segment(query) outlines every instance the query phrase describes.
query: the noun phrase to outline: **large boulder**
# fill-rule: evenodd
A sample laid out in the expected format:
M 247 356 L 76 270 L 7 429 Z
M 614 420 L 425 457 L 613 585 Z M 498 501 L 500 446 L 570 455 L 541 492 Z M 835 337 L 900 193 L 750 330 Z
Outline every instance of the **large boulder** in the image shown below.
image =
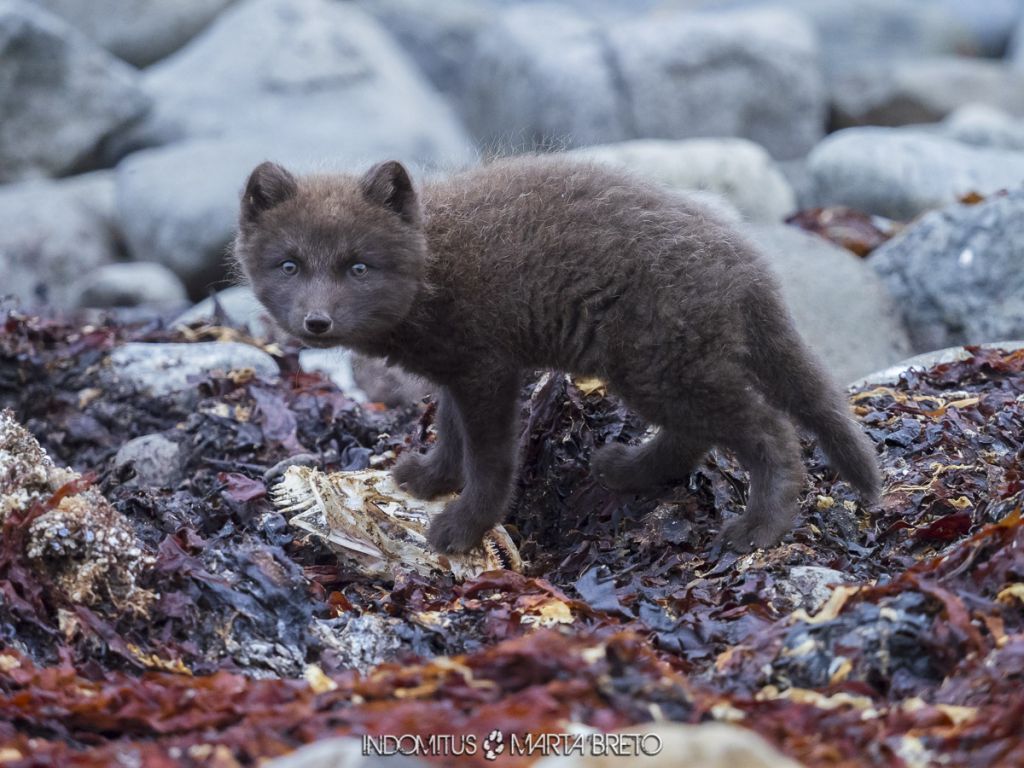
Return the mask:
M 976 52 L 986 56 L 1001 56 L 1007 48 L 1012 38 L 1017 21 L 1024 18 L 1024 0 L 986 0 L 982 2 L 975 0 L 939 0 L 938 5 L 968 30 L 976 46 Z
M 820 205 L 847 205 L 866 212 L 902 219 L 911 218 L 925 211 L 952 203 L 970 193 L 987 194 L 1019 185 L 1024 179 L 1024 153 L 972 146 L 936 134 L 897 128 L 864 127 L 846 129 L 830 136 L 814 149 L 808 160 L 815 187 L 815 202 Z
M 419 74 L 397 45 L 367 13 L 355 5 L 324 0 L 243 0 L 220 15 L 216 22 L 180 51 L 146 70 L 144 84 L 156 103 L 153 112 L 141 124 L 120 138 L 114 152 L 189 138 L 259 138 L 269 151 L 278 146 L 303 146 L 311 153 L 344 153 L 370 161 L 386 157 L 442 163 L 461 162 L 470 158 L 468 139 L 448 107 Z
M 781 284 L 784 297 L 799 331 L 813 349 L 818 352 L 837 381 L 849 381 L 899 361 L 910 353 L 910 345 L 898 312 L 885 286 L 864 260 L 820 237 L 786 225 L 748 225 L 746 233 L 767 257 Z
M 462 100 L 466 91 L 470 73 L 469 63 L 477 35 L 490 23 L 495 11 L 491 5 L 480 0 L 448 0 L 436 3 L 425 3 L 420 0 L 360 0 L 361 7 L 374 16 L 387 31 L 393 35 L 431 83 L 454 103 L 460 111 L 464 108 Z
M 746 139 L 697 139 L 674 141 L 649 139 L 628 141 L 573 150 L 573 155 L 603 163 L 621 166 L 642 177 L 678 190 L 705 190 L 724 196 L 747 220 L 763 222 L 778 222 L 797 207 L 794 192 L 779 167 L 762 147 Z
M 898 125 L 935 122 L 942 119 L 959 107 L 973 102 L 1000 108 L 1013 114 L 1024 115 L 1024 71 L 1016 71 L 1001 62 L 961 57 L 937 57 L 896 62 L 872 61 L 850 69 L 832 84 L 833 123 L 838 127 L 861 125 Z
M 248 174 L 258 163 L 270 157 L 262 145 L 239 141 L 202 140 L 134 153 L 119 164 L 116 173 L 118 218 L 130 253 L 138 260 L 155 261 L 169 268 L 183 280 L 193 296 L 205 295 L 207 286 L 225 279 L 228 273 L 227 248 L 236 227 L 240 195 Z
M 780 11 L 741 12 L 733 14 L 667 13 L 611 22 L 556 5 L 523 5 L 506 9 L 477 39 L 467 96 L 467 120 L 481 142 L 500 149 L 539 146 L 581 146 L 638 138 L 744 137 L 758 142 L 778 158 L 802 156 L 823 134 L 825 100 L 814 34 L 800 18 Z
M 1024 189 L 1019 186 L 1007 195 L 996 195 L 977 205 L 955 205 L 929 213 L 872 254 L 868 262 L 885 281 L 903 313 L 915 350 L 924 351 L 956 345 L 979 343 L 1024 337 Z
M 0 0 L 0 173 L 0 182 L 38 176 L 55 175 L 90 165 L 106 136 L 143 114 L 149 108 L 149 100 L 140 89 L 136 72 L 88 40 L 60 19 L 22 0 Z
M 970 28 L 948 8 L 942 6 L 957 0 L 943 0 L 939 3 L 916 0 L 674 0 L 674 4 L 687 8 L 722 9 L 781 6 L 804 17 L 812 24 L 820 39 L 823 63 L 830 78 L 866 61 L 909 59 L 979 50 L 980 44 Z
M 151 0 L 31 0 L 59 16 L 113 54 L 139 67 L 147 66 L 177 50 L 212 21 L 216 15 L 234 0 L 175 0 L 171 3 Z
M 85 281 L 102 266 L 113 262 L 119 257 L 119 245 L 114 228 L 114 181 L 110 172 L 98 172 L 64 180 L 30 180 L 0 187 L 0 295 L 13 295 L 29 306 L 48 303 L 67 309 L 76 304 Z

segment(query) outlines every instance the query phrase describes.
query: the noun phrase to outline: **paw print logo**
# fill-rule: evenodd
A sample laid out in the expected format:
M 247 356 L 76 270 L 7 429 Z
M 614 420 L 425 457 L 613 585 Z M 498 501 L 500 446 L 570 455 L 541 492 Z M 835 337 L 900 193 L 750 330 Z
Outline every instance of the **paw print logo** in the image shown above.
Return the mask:
M 498 729 L 493 729 L 484 740 L 482 744 L 485 759 L 493 761 L 496 760 L 497 756 L 503 753 L 505 749 L 503 734 Z

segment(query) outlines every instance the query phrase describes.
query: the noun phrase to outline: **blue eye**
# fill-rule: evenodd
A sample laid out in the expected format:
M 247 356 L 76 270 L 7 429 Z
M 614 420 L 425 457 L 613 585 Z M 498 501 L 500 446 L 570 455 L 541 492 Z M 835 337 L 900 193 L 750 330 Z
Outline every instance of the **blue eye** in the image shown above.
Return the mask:
M 369 270 L 366 264 L 360 263 L 355 263 L 350 268 L 350 273 L 357 277 L 362 276 Z
M 287 260 L 281 263 L 280 267 L 283 273 L 288 276 L 296 275 L 299 270 L 298 264 L 291 260 Z

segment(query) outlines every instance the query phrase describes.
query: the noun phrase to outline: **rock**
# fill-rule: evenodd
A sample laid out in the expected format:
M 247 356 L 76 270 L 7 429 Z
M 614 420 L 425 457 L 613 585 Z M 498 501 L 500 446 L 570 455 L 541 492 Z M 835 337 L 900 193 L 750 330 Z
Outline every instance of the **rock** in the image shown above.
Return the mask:
M 802 610 L 811 615 L 816 614 L 831 596 L 836 586 L 847 583 L 849 579 L 846 574 L 831 568 L 816 566 L 791 566 L 785 578 L 777 577 L 770 588 L 769 602 L 778 610 L 790 611 Z
M 948 116 L 940 127 L 942 135 L 976 146 L 1019 151 L 1024 151 L 1024 119 L 1016 118 L 993 106 L 984 104 L 970 104 L 960 108 Z
M 1022 14 L 1011 41 L 1008 52 L 1007 57 L 1013 67 L 1019 70 L 1024 70 L 1024 14 Z
M 1024 0 L 990 0 L 980 3 L 975 0 L 939 0 L 939 7 L 961 24 L 970 34 L 976 45 L 976 52 L 985 56 L 998 57 L 1003 55 L 1009 45 L 1018 19 L 1024 19 Z
M 823 85 L 818 70 L 818 52 L 813 33 L 800 18 L 778 11 L 719 14 L 670 13 L 609 23 L 556 5 L 524 5 L 505 9 L 479 37 L 470 68 L 467 121 L 483 145 L 500 147 L 581 146 L 638 138 L 745 137 L 761 143 L 774 157 L 787 158 L 804 154 L 822 134 L 825 110 Z
M 572 10 L 554 5 L 515 7 L 503 11 L 479 37 L 468 67 L 466 122 L 481 143 L 503 150 L 565 144 L 575 147 L 636 137 L 637 131 L 629 123 L 632 111 L 624 85 L 620 87 L 609 64 L 610 46 L 601 24 Z
M 118 259 L 120 248 L 113 226 L 114 210 L 114 181 L 110 172 L 98 172 L 60 181 L 30 180 L 0 187 L 0 295 L 13 295 L 27 305 L 50 304 L 60 308 L 69 308 L 75 304 L 82 284 L 100 268 Z
M 400 753 L 383 755 L 365 754 L 362 740 L 352 737 L 337 737 L 322 740 L 309 744 L 288 755 L 271 760 L 264 764 L 263 768 L 427 768 L 432 764 Z
M 270 355 L 251 345 L 235 342 L 171 343 L 141 343 L 131 342 L 117 348 L 110 354 L 111 374 L 117 381 L 156 396 L 193 391 L 196 384 L 189 382 L 189 377 L 200 377 L 214 371 L 230 372 L 236 370 L 251 369 L 258 377 L 274 379 L 279 375 L 278 365 Z
M 174 486 L 181 479 L 181 466 L 182 452 L 179 444 L 158 433 L 138 437 L 124 444 L 118 451 L 114 460 L 115 467 L 121 469 L 130 463 L 134 471 L 134 477 L 127 483 L 148 488 L 162 488 Z
M 214 295 L 196 304 L 176 318 L 173 323 L 174 326 L 185 326 L 200 322 L 217 322 L 218 307 L 223 316 L 223 323 L 241 329 L 256 337 L 267 338 L 277 338 L 276 329 L 265 309 L 248 286 L 240 285 L 219 291 Z
M 829 79 L 866 61 L 909 59 L 939 55 L 950 55 L 978 49 L 979 43 L 967 26 L 948 9 L 934 3 L 917 0 L 781 0 L 717 0 L 683 0 L 680 5 L 709 9 L 784 5 L 787 10 L 802 15 L 811 23 L 819 38 L 822 54 L 822 61 Z
M 796 209 L 794 192 L 777 165 L 762 147 L 745 139 L 694 139 L 678 141 L 656 140 L 636 140 L 575 150 L 572 154 L 592 160 L 622 166 L 642 177 L 678 190 L 706 190 L 722 195 L 751 221 L 777 222 Z
M 975 147 L 933 134 L 905 129 L 865 127 L 842 130 L 829 137 L 816 147 L 808 159 L 815 186 L 816 205 L 846 205 L 867 212 L 899 219 L 911 218 L 925 211 L 955 202 L 964 195 L 974 192 L 984 195 L 1015 186 L 1024 178 L 1024 153 Z
M 163 3 L 150 0 L 90 0 L 86 4 L 79 0 L 32 0 L 65 20 L 108 51 L 138 67 L 144 67 L 167 56 L 181 47 L 205 27 L 226 7 L 235 0 L 177 0 Z
M 577 734 L 601 736 L 602 732 L 585 725 L 569 723 L 564 731 L 572 737 L 563 748 L 568 754 L 544 757 L 532 764 L 539 768 L 620 768 L 625 765 L 641 765 L 647 768 L 801 768 L 798 764 L 783 755 L 756 733 L 736 725 L 708 722 L 698 725 L 660 722 L 654 725 L 627 728 L 612 732 L 616 747 L 604 746 L 612 743 L 613 739 L 587 741 L 581 750 L 570 749 Z M 479 736 L 471 745 L 468 741 L 463 745 L 457 735 L 447 753 L 441 748 L 432 753 L 427 747 L 414 756 L 407 753 L 416 751 L 411 738 L 380 743 L 384 755 L 366 753 L 362 741 L 349 737 L 329 739 L 305 746 L 293 753 L 267 763 L 266 768 L 363 768 L 394 766 L 400 768 L 429 765 L 418 758 L 444 758 L 459 754 L 492 760 L 503 754 L 513 754 L 512 739 L 518 739 L 518 749 L 524 749 L 524 733 L 511 729 Z M 492 750 L 492 757 L 487 757 L 487 749 Z
M 629 727 L 612 733 L 621 735 L 636 734 L 635 748 L 630 757 L 618 754 L 616 750 L 585 749 L 582 754 L 571 754 L 544 758 L 534 763 L 535 768 L 618 768 L 630 764 L 652 768 L 800 768 L 799 764 L 783 755 L 756 733 L 740 726 L 724 723 L 706 722 L 696 726 L 669 722 L 660 722 L 644 727 Z M 585 732 L 596 733 L 593 729 L 580 726 Z
M 792 189 L 795 197 L 795 209 L 799 211 L 814 207 L 814 182 L 805 158 L 781 162 L 777 165 Z
M 472 158 L 468 139 L 447 105 L 435 94 L 404 54 L 372 18 L 354 4 L 317 0 L 244 0 L 232 6 L 182 50 L 146 70 L 144 84 L 156 103 L 152 115 L 122 138 L 118 151 L 187 138 L 259 137 L 267 157 L 280 148 L 301 148 L 311 156 L 344 154 L 362 162 L 388 157 L 430 163 L 466 162 Z
M 942 347 L 1024 337 L 1024 227 L 1024 187 L 1019 186 L 1006 195 L 998 195 L 976 205 L 955 205 L 927 214 L 872 254 L 868 262 L 885 281 L 901 309 L 915 350 L 922 352 Z
M 863 260 L 817 236 L 786 225 L 752 225 L 747 227 L 748 234 L 766 255 L 781 283 L 784 298 L 803 337 L 822 358 L 836 381 L 844 382 L 891 364 L 907 356 L 910 346 L 896 307 L 883 283 Z
M 638 137 L 686 138 L 700 136 L 731 136 L 752 139 L 780 160 L 804 156 L 823 134 L 825 92 L 819 73 L 819 49 L 813 32 L 798 16 L 779 11 L 762 11 L 711 16 L 690 14 L 661 15 L 611 26 L 609 36 L 627 92 Z
M 147 306 L 152 307 L 177 307 L 188 303 L 184 286 L 174 273 L 162 265 L 150 262 L 130 262 L 103 265 L 83 278 L 77 302 L 80 307 L 101 308 Z
M 149 100 L 140 89 L 135 71 L 86 39 L 60 19 L 22 0 L 0 0 L 0 116 L 0 182 L 64 173 L 90 165 L 101 142 L 116 129 L 141 116 L 149 108 Z
M 136 259 L 157 261 L 175 271 L 196 299 L 228 278 L 224 253 L 236 227 L 239 194 L 252 167 L 270 158 L 299 171 L 354 170 L 387 156 L 402 159 L 418 170 L 422 164 L 460 164 L 472 158 L 468 139 L 442 99 L 432 92 L 385 33 L 357 6 L 321 0 L 247 0 L 229 10 L 186 48 L 147 71 L 146 87 L 157 96 L 158 109 L 117 152 L 139 142 L 144 145 L 189 136 L 200 138 L 129 155 L 117 169 L 119 217 L 130 252 Z M 275 50 L 275 56 L 251 58 L 250 50 Z
M 479 0 L 446 0 L 442 3 L 424 3 L 420 0 L 362 0 L 359 4 L 398 40 L 404 50 L 433 85 L 453 102 L 459 111 L 464 111 L 463 99 L 466 94 L 470 72 L 469 61 L 478 35 L 490 22 L 495 11 L 490 5 Z
M 196 141 L 136 153 L 125 159 L 116 170 L 118 218 L 130 253 L 135 259 L 155 261 L 170 269 L 181 278 L 194 296 L 206 295 L 208 286 L 225 279 L 228 275 L 227 248 L 235 232 L 241 191 L 252 168 L 267 157 L 262 146 L 250 142 Z
M 356 400 L 366 400 L 365 394 L 359 390 L 353 374 L 352 353 L 348 350 L 341 348 L 333 349 L 304 349 L 299 352 L 299 364 L 303 371 L 324 373 L 341 390 L 350 397 Z
M 1015 114 L 1024 115 L 1024 72 L 1014 70 L 1001 62 L 961 57 L 947 57 L 908 60 L 899 62 L 871 61 L 850 69 L 832 83 L 833 124 L 839 128 L 857 125 L 899 125 L 934 122 L 942 119 L 959 107 L 974 102 L 1000 108 Z

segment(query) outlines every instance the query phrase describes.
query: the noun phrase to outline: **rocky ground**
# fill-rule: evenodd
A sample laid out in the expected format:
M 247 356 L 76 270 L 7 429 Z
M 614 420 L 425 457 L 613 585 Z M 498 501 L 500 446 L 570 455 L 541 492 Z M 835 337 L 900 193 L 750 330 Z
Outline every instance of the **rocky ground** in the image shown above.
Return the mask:
M 31 431 L 54 460 L 86 476 L 25 503 L 8 505 L 0 545 L 0 714 L 0 754 L 13 765 L 199 764 L 248 765 L 329 735 L 538 733 L 585 726 L 604 731 L 645 723 L 723 721 L 751 729 L 804 765 L 1013 765 L 1024 761 L 1019 731 L 1024 580 L 1021 465 L 1024 442 L 1024 353 L 977 349 L 971 357 L 851 391 L 851 404 L 878 449 L 886 484 L 881 506 L 865 510 L 809 442 L 804 456 L 811 472 L 798 527 L 779 548 L 742 557 L 721 551 L 714 538 L 722 523 L 743 508 L 745 476 L 726 455 L 712 454 L 686 485 L 635 496 L 612 495 L 588 477 L 587 459 L 596 444 L 640 439 L 644 429 L 598 386 L 549 375 L 524 387 L 522 461 L 518 499 L 506 525 L 528 563 L 524 574 L 496 570 L 462 584 L 442 575 L 369 578 L 290 525 L 268 500 L 263 471 L 296 452 L 316 451 L 330 468 L 387 467 L 402 450 L 418 450 L 432 440 L 430 404 L 387 410 L 362 408 L 321 375 L 300 373 L 295 349 L 258 343 L 235 329 L 203 325 L 186 331 L 115 324 L 77 326 L 10 313 L 0 329 L 0 406 Z M 150 361 L 168 357 L 182 374 L 173 378 L 134 366 L 134 348 L 151 344 Z M 72 515 L 60 500 L 88 488 L 109 500 Z M 120 543 L 96 579 L 97 547 L 115 533 Z M 0 447 L 7 467 L 19 449 L 8 441 Z

